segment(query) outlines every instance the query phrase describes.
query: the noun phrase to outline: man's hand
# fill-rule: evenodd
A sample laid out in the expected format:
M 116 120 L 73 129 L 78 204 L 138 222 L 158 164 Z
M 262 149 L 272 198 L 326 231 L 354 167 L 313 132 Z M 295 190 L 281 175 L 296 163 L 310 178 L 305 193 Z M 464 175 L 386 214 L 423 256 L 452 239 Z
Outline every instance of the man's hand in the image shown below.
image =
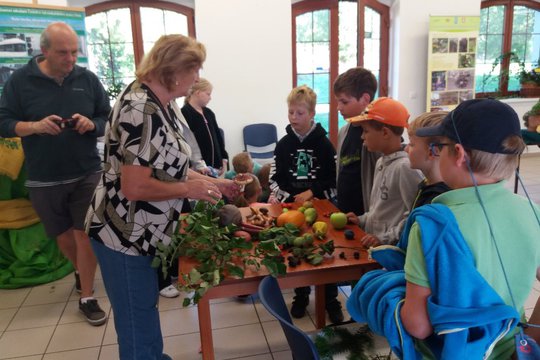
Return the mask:
M 95 125 L 91 120 L 84 116 L 80 114 L 76 113 L 76 114 L 72 115 L 72 118 L 76 120 L 76 123 L 74 129 L 76 131 L 81 135 L 87 132 L 92 131 L 95 129 Z
M 49 135 L 56 135 L 60 134 L 62 130 L 58 124 L 62 119 L 60 116 L 54 115 L 50 115 L 40 120 L 32 122 L 30 123 L 30 127 L 33 134 L 40 135 L 48 134 Z

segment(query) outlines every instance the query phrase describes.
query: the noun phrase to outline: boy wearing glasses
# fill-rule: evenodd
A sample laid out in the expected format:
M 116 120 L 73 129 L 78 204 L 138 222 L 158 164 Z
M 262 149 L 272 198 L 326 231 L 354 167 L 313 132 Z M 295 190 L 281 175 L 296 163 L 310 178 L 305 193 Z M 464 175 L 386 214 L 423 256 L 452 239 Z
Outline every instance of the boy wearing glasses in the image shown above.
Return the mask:
M 354 289 L 347 303 L 347 308 L 355 320 L 367 319 L 373 330 L 387 338 L 394 352 L 405 358 L 484 359 L 510 359 L 516 347 L 514 335 L 517 331 L 516 324 L 523 316 L 523 306 L 532 288 L 536 270 L 540 264 L 539 229 L 540 208 L 529 200 L 513 193 L 505 187 L 505 180 L 513 175 L 525 145 L 521 136 L 518 116 L 510 106 L 494 99 L 476 99 L 463 102 L 445 117 L 441 125 L 416 130 L 417 137 L 439 137 L 440 141 L 433 147 L 438 150 L 441 176 L 452 190 L 436 197 L 430 205 L 419 207 L 410 216 L 395 254 L 406 252 L 403 265 L 393 267 L 396 271 L 376 270 L 365 275 Z
M 446 232 L 427 232 L 428 222 L 415 222 L 410 228 L 405 266 L 406 292 L 405 301 L 400 313 L 404 328 L 415 338 L 424 339 L 434 332 L 444 332 L 448 324 L 438 324 L 436 313 L 429 312 L 451 305 L 457 316 L 461 313 L 460 305 L 475 310 L 479 320 L 488 314 L 483 312 L 501 305 L 506 305 L 523 313 L 523 305 L 532 288 L 536 268 L 540 265 L 539 228 L 540 208 L 522 197 L 514 194 L 504 187 L 505 180 L 512 176 L 518 164 L 518 155 L 526 148 L 521 137 L 518 116 L 510 106 L 494 99 L 477 99 L 463 102 L 445 118 L 441 125 L 417 130 L 416 135 L 423 137 L 440 136 L 440 170 L 443 179 L 453 190 L 437 197 L 432 203 L 445 205 L 453 215 L 464 245 L 468 251 L 461 261 L 460 270 L 449 279 L 440 279 L 429 271 L 447 271 L 440 249 L 433 254 L 428 249 L 428 244 L 432 243 L 431 236 L 436 236 L 438 242 L 448 239 L 453 244 L 460 244 Z M 490 358 L 510 359 L 514 349 L 514 334 L 516 329 L 505 334 L 511 326 L 509 320 L 500 319 L 501 329 L 499 336 L 505 335 L 503 339 L 497 342 L 496 332 L 486 343 L 483 355 L 489 355 L 489 351 L 494 350 Z M 477 275 L 488 289 L 484 290 L 474 284 L 457 284 L 453 281 L 459 279 L 462 271 L 470 282 Z M 463 285 L 473 285 L 469 294 Z M 477 330 L 464 329 L 465 333 L 474 334 Z M 455 286 L 452 295 L 445 293 Z M 501 309 L 497 316 L 505 312 Z M 499 319 L 493 314 L 491 319 Z M 446 315 L 451 318 L 452 313 Z
M 369 206 L 369 210 L 360 216 L 355 215 L 352 211 L 346 214 L 349 222 L 359 225 L 367 234 L 360 240 L 364 246 L 369 247 L 385 244 L 395 244 L 398 240 L 405 221 L 411 209 L 418 184 L 424 178 L 418 170 L 411 169 L 407 154 L 403 149 L 401 136 L 408 124 L 409 113 L 402 103 L 390 98 L 382 97 L 369 104 L 361 115 L 346 120 L 352 123 L 358 123 L 363 129 L 362 138 L 367 149 L 372 152 L 379 152 L 384 155 L 377 160 Z
M 444 183 L 439 170 L 439 153 L 441 144 L 438 142 L 436 137 L 420 137 L 416 136 L 416 131 L 422 128 L 435 126 L 440 124 L 448 112 L 444 111 L 428 112 L 421 115 L 409 124 L 408 132 L 409 138 L 409 143 L 404 150 L 408 153 L 411 168 L 421 170 L 425 177 L 418 185 L 418 190 L 411 209 L 413 209 L 426 204 L 430 204 L 435 197 L 451 189 Z

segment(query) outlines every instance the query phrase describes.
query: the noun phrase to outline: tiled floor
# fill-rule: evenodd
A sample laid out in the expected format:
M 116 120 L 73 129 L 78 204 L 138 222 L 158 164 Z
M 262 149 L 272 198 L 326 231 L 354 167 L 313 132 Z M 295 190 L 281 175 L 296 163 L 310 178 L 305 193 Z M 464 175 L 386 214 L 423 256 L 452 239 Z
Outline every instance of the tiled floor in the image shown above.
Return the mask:
M 118 359 L 115 330 L 112 318 L 104 326 L 96 327 L 88 325 L 78 313 L 77 302 L 78 297 L 74 289 L 73 274 L 52 283 L 34 287 L 11 290 L 0 290 L 0 359 L 37 360 L 109 360 Z M 216 359 L 278 360 L 291 358 L 286 341 L 279 325 L 262 307 L 256 299 L 250 297 L 243 301 L 232 299 L 222 299 L 211 304 Z M 195 307 L 182 308 L 181 298 L 171 299 L 161 298 L 159 305 L 166 352 L 177 360 L 200 359 L 197 314 Z M 521 173 L 531 198 L 540 205 L 540 154 L 522 158 Z M 99 272 L 96 277 L 96 295 L 105 311 L 110 312 L 110 307 Z M 314 332 L 313 308 L 310 304 L 309 316 L 295 323 L 305 331 Z M 536 283 L 525 305 L 529 316 L 540 293 L 540 282 Z M 343 287 L 339 295 L 343 304 L 350 291 L 349 287 Z M 383 343 L 377 352 L 381 354 L 388 353 Z M 284 295 L 290 304 L 292 293 L 288 290 Z M 513 189 L 513 181 L 507 185 Z

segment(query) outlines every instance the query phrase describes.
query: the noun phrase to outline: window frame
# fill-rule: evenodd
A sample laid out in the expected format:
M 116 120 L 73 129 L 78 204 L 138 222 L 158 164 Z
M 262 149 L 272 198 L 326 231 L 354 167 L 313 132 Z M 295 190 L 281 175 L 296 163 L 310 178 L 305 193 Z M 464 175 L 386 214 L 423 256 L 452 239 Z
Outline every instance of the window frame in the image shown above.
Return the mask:
M 481 9 L 488 8 L 494 6 L 504 6 L 503 38 L 502 43 L 501 55 L 510 53 L 512 49 L 512 33 L 514 13 L 514 6 L 525 6 L 540 11 L 540 3 L 532 0 L 483 0 L 481 3 Z M 509 91 L 508 89 L 510 60 L 508 56 L 505 56 L 501 61 L 500 65 L 499 84 L 498 93 L 503 97 L 519 95 L 519 91 Z M 498 92 L 482 92 L 476 93 L 476 97 L 490 97 Z
M 188 29 L 188 35 L 195 38 L 194 9 L 188 7 L 183 5 L 157 0 L 113 0 L 91 5 L 85 8 L 85 13 L 87 17 L 98 13 L 121 8 L 129 8 L 131 16 L 132 35 L 135 67 L 137 67 L 144 55 L 144 48 L 142 34 L 142 28 L 140 10 L 141 7 L 147 7 L 172 11 L 183 14 L 187 17 Z
M 338 125 L 337 101 L 333 95 L 332 86 L 339 73 L 339 0 L 303 0 L 292 5 L 292 68 L 293 86 L 297 86 L 297 72 L 296 65 L 297 61 L 296 46 L 296 17 L 305 13 L 320 10 L 330 10 L 330 67 L 329 80 L 330 84 L 329 95 L 329 137 L 333 145 L 337 145 Z M 389 32 L 390 24 L 389 7 L 380 3 L 376 0 L 357 0 L 358 10 L 357 62 L 357 66 L 363 66 L 364 42 L 365 31 L 364 26 L 364 22 L 360 20 L 365 18 L 365 8 L 370 7 L 381 15 L 380 30 L 381 37 L 380 50 L 379 89 L 379 96 L 387 96 L 388 92 L 389 48 Z

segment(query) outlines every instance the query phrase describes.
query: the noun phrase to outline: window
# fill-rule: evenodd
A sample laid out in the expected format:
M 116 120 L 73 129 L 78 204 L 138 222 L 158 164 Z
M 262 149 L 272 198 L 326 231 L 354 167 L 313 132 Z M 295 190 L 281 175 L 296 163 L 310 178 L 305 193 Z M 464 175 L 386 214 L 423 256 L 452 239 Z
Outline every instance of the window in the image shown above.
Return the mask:
M 476 89 L 477 97 L 490 96 L 510 96 L 519 94 L 520 86 L 518 73 L 523 69 L 529 71 L 537 66 L 540 55 L 540 3 L 528 0 L 490 0 L 482 2 L 481 21 L 476 63 Z
M 337 105 L 332 92 L 332 84 L 339 74 L 352 67 L 363 66 L 371 70 L 379 80 L 379 92 L 382 96 L 387 94 L 389 9 L 375 0 L 310 0 L 296 3 L 292 6 L 293 52 L 293 82 L 295 86 L 306 84 L 317 93 L 316 119 L 329 133 L 330 138 L 335 145 L 337 141 L 337 133 L 344 120 L 337 112 Z
M 174 33 L 194 36 L 194 13 L 192 9 L 180 5 L 162 1 L 140 0 L 129 0 L 127 1 L 109 1 L 93 5 L 86 8 L 86 27 L 89 53 L 88 57 L 89 67 L 100 79 L 109 93 L 119 92 L 126 85 L 134 79 L 135 68 L 144 55 L 161 35 Z

